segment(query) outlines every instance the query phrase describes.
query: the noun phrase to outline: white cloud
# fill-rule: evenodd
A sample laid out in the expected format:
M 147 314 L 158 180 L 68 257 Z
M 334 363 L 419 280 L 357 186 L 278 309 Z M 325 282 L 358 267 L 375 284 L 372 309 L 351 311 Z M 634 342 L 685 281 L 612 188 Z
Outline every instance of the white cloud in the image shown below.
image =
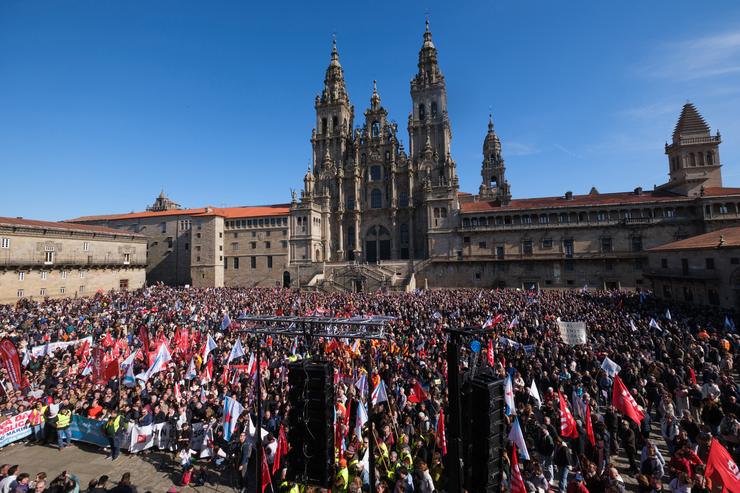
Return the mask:
M 691 80 L 740 73 L 740 31 L 732 31 L 720 34 L 664 44 L 654 51 L 649 61 L 637 69 L 645 76 Z

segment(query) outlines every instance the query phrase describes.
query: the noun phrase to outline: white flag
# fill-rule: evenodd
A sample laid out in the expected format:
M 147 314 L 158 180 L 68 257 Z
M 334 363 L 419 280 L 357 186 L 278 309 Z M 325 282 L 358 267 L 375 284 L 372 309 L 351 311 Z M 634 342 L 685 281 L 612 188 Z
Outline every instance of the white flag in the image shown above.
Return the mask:
M 633 332 L 637 332 L 638 330 L 636 326 L 635 325 L 634 321 L 630 319 L 630 325 L 631 329 Z
M 148 381 L 151 376 L 161 371 L 166 368 L 167 363 L 171 360 L 171 356 L 168 349 L 166 344 L 162 343 L 160 346 L 154 361 L 147 371 L 144 374 L 144 378 L 141 380 Z
M 536 386 L 534 379 L 533 379 L 529 390 L 529 394 L 536 400 L 538 408 L 540 408 L 542 404 L 540 395 Z
M 236 342 L 232 348 L 227 361 L 228 366 L 231 362 L 231 361 L 239 358 L 245 356 L 245 353 L 243 349 L 239 338 L 237 338 Z
M 506 407 L 506 415 L 516 415 L 516 409 L 514 399 L 513 386 L 510 374 L 505 380 L 504 387 L 504 395 Z
M 607 356 L 606 355 L 603 361 L 601 367 L 610 377 L 614 377 L 616 375 L 621 371 L 621 367 Z
M 671 320 L 672 320 L 671 314 L 669 310 L 670 309 L 666 309 L 665 316 L 666 319 Z
M 208 356 L 211 351 L 215 349 L 216 349 L 217 345 L 215 341 L 213 339 L 209 333 L 204 349 L 203 360 L 204 363 L 207 362 Z

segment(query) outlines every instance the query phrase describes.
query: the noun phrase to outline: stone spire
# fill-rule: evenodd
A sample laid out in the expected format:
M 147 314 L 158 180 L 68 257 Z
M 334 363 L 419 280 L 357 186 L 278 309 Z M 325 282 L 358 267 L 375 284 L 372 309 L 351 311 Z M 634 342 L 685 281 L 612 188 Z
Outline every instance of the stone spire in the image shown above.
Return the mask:
M 422 47 L 419 53 L 418 72 L 413 82 L 418 86 L 430 85 L 443 80 L 443 76 L 439 68 L 437 58 L 437 51 L 432 39 L 432 34 L 429 27 L 429 21 L 427 20 L 424 34 Z
M 343 72 L 339 59 L 339 55 L 335 37 L 332 42 L 332 47 L 330 63 L 326 71 L 324 83 L 324 88 L 321 97 L 321 102 L 325 103 L 342 102 L 349 103 L 349 97 L 347 93 Z
M 507 204 L 511 198 L 510 187 L 508 182 L 506 181 L 504 160 L 501 153 L 501 142 L 495 131 L 491 114 L 489 114 L 488 131 L 485 137 L 483 147 L 483 159 L 481 171 L 482 181 L 479 193 L 481 198 L 485 200 L 496 200 L 501 204 Z
M 373 110 L 377 110 L 380 106 L 380 102 L 381 100 L 377 90 L 377 81 L 373 79 L 373 93 L 371 97 L 371 109 Z

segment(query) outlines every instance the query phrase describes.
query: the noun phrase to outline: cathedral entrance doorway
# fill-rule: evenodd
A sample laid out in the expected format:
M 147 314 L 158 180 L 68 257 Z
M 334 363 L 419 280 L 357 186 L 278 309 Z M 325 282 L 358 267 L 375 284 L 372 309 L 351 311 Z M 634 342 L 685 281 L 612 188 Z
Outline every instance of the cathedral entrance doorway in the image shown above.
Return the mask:
M 390 233 L 384 226 L 373 226 L 368 231 L 365 242 L 366 261 L 373 263 L 382 260 L 391 260 L 391 238 Z

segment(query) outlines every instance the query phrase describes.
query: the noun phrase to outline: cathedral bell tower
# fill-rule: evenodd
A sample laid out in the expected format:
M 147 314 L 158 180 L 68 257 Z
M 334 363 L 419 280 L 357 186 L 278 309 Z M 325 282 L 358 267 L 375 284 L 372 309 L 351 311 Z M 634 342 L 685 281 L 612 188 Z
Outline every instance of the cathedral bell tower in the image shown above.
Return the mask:
M 410 140 L 410 150 L 416 168 L 422 175 L 426 174 L 432 186 L 448 186 L 457 187 L 455 164 L 450 155 L 451 128 L 448 117 L 445 79 L 438 65 L 437 52 L 427 20 L 422 47 L 419 53 L 418 72 L 411 82 L 411 94 L 413 109 L 409 117 L 408 127 Z M 425 151 L 430 147 L 432 152 L 431 159 L 425 159 Z
M 505 177 L 505 167 L 501 152 L 501 145 L 500 140 L 495 131 L 491 115 L 489 115 L 488 130 L 483 146 L 483 159 L 481 172 L 482 182 L 479 191 L 480 200 L 496 200 L 502 205 L 508 204 L 511 199 L 510 187 L 508 182 Z
M 354 109 L 350 102 L 335 40 L 333 39 L 330 63 L 325 74 L 323 92 L 315 98 L 316 123 L 311 139 L 313 150 L 314 173 L 318 176 L 321 172 L 321 167 L 328 149 L 331 162 L 338 167 L 346 165 L 348 149 L 352 134 Z

